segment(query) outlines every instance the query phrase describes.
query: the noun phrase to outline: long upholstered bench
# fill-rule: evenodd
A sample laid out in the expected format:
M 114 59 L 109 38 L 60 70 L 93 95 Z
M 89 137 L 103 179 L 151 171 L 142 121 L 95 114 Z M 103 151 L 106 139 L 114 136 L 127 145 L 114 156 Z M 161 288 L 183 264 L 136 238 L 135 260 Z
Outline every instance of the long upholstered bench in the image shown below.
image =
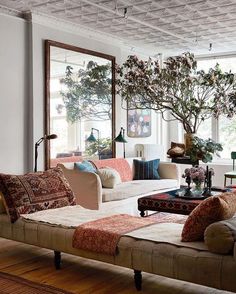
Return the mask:
M 235 278 L 236 266 L 236 243 L 233 244 L 233 251 L 227 255 L 211 253 L 203 242 L 196 242 L 184 243 L 180 242 L 180 236 L 182 228 L 182 224 L 166 223 L 153 225 L 147 228 L 143 228 L 121 237 L 118 243 L 118 254 L 114 256 L 105 255 L 77 249 L 72 247 L 72 239 L 75 228 L 63 223 L 59 225 L 61 216 L 73 223 L 81 223 L 108 215 L 108 212 L 100 211 L 96 212 L 82 208 L 78 206 L 59 208 L 46 211 L 29 214 L 26 218 L 21 217 L 13 225 L 9 220 L 8 214 L 0 213 L 0 236 L 9 239 L 49 249 L 54 250 L 55 254 L 55 265 L 58 270 L 60 268 L 61 252 L 69 253 L 73 255 L 96 260 L 135 270 L 134 271 L 135 285 L 138 290 L 141 290 L 142 275 L 142 271 L 175 279 L 195 283 L 199 285 L 204 285 L 209 287 L 200 287 L 198 292 L 198 285 L 190 284 L 190 292 L 183 291 L 188 283 L 172 280 L 172 287 L 179 293 L 229 293 L 225 290 L 232 291 L 236 291 L 236 282 Z M 231 219 L 228 223 L 229 228 L 232 230 L 232 234 L 236 235 L 236 221 Z M 171 293 L 175 293 L 174 289 Z

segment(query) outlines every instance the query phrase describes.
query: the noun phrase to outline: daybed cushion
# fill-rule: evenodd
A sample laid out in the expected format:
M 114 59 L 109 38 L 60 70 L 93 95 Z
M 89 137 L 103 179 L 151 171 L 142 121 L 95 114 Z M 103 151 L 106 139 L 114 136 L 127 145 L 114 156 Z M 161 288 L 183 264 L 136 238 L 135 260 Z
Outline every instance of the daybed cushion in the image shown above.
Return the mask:
M 204 237 L 204 232 L 207 227 L 211 224 L 215 222 L 227 219 L 232 218 L 236 211 L 236 193 L 234 192 L 223 193 L 218 196 L 212 196 L 206 199 L 199 204 L 191 213 L 185 223 L 182 233 L 182 241 L 188 242 L 193 241 L 202 240 Z
M 106 202 L 116 200 L 126 199 L 130 197 L 141 195 L 151 192 L 155 191 L 160 192 L 160 190 L 169 189 L 169 190 L 174 189 L 178 186 L 178 181 L 173 179 L 161 179 L 159 180 L 138 180 L 122 183 L 121 185 L 117 185 L 114 189 L 109 189 L 103 188 L 102 191 L 103 195 L 102 193 L 103 202 Z
M 161 159 L 156 159 L 148 161 L 142 160 L 137 160 L 135 159 L 133 160 L 135 173 L 134 176 L 134 180 L 147 180 L 160 179 L 159 173 L 158 172 L 158 168 L 160 160 Z
M 216 222 L 207 227 L 204 234 L 204 239 L 205 243 L 210 251 L 216 253 L 223 254 L 227 254 L 232 253 L 234 246 L 234 245 L 236 238 L 235 231 L 236 233 L 236 218 L 233 218 L 223 221 Z
M 120 175 L 122 182 L 124 182 L 131 181 L 133 178 L 132 171 L 130 166 L 126 159 L 122 158 L 111 158 L 113 159 L 95 160 L 91 160 L 91 161 L 97 168 L 98 169 L 105 167 L 109 167 L 115 169 Z
M 97 173 L 101 180 L 102 186 L 105 188 L 115 188 L 116 186 L 117 185 L 121 183 L 121 179 L 119 174 L 115 169 L 109 168 L 100 168 L 102 169 L 98 169 Z
M 31 173 L 19 176 L 18 175 L 0 174 L 0 185 L 4 198 L 6 202 L 7 208 L 11 221 L 14 222 L 20 217 L 20 214 L 27 213 L 32 213 L 36 211 L 53 208 L 57 208 L 75 204 L 75 200 L 74 195 L 67 181 L 64 176 L 61 168 L 58 167 L 44 172 Z

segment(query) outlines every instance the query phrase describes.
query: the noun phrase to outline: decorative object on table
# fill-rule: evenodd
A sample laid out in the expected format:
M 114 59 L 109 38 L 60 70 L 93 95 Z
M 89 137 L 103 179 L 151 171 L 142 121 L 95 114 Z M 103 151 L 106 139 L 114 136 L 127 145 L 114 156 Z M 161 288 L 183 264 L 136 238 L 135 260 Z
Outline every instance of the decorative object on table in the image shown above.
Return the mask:
M 197 160 L 202 160 L 204 163 L 211 162 L 213 158 L 214 153 L 215 154 L 218 156 L 220 156 L 219 155 L 218 151 L 222 151 L 223 149 L 221 144 L 219 143 L 217 143 L 211 139 L 210 138 L 206 140 L 200 138 L 196 136 L 193 136 L 192 141 L 192 143 L 190 149 L 188 149 L 186 153 L 190 156 L 190 158 L 193 162 Z
M 214 171 L 211 167 L 210 170 L 207 165 L 206 169 L 206 173 L 205 184 L 204 190 L 202 194 L 203 195 L 207 197 L 210 196 L 212 196 L 211 190 L 212 188 L 212 176 L 214 175 Z
M 184 156 L 185 152 L 185 144 L 181 143 L 171 142 L 171 147 L 167 152 L 168 155 L 172 158 L 180 157 Z
M 231 152 L 231 158 L 233 161 L 233 170 L 229 172 L 226 172 L 224 175 L 224 186 L 226 186 L 226 179 L 229 178 L 230 178 L 231 184 L 232 186 L 232 179 L 236 179 L 235 161 L 236 159 L 236 151 L 232 151 L 234 152 Z
M 123 143 L 123 156 L 125 159 L 125 143 L 127 143 L 127 140 L 125 138 L 125 130 L 122 126 L 119 134 L 114 140 L 116 142 Z
M 90 143 L 94 143 L 97 142 L 97 151 L 99 159 L 100 159 L 100 132 L 99 130 L 95 128 L 91 128 L 91 133 L 87 139 L 85 140 Z M 97 133 L 97 139 L 94 135 L 94 131 L 98 132 Z
M 147 137 L 151 136 L 151 110 L 149 109 L 129 109 L 128 107 L 127 114 L 127 136 L 129 137 L 138 138 Z
M 57 135 L 55 134 L 51 134 L 49 135 L 45 135 L 38 140 L 35 144 L 35 149 L 34 158 L 35 156 L 34 160 L 35 164 L 34 168 L 34 172 L 37 172 L 37 166 L 38 152 L 38 148 L 41 143 L 46 140 L 56 139 L 57 137 Z
M 209 169 L 207 165 L 206 171 L 203 167 L 196 166 L 194 167 L 185 169 L 185 173 L 181 176 L 186 179 L 187 180 L 185 180 L 188 185 L 183 196 L 188 197 L 202 196 L 206 197 L 211 196 L 212 178 L 214 174 L 213 168 Z M 191 183 L 193 183 L 195 187 L 190 187 Z M 204 182 L 204 186 L 203 188 L 203 184 Z
M 137 56 L 130 56 L 121 66 L 117 65 L 116 69 L 117 75 L 116 83 L 117 87 L 117 93 L 121 95 L 123 102 L 128 103 L 129 107 L 141 109 L 152 109 L 161 113 L 164 119 L 168 121 L 175 119 L 181 122 L 186 133 L 192 134 L 196 133 L 200 124 L 208 118 L 212 116 L 218 118 L 222 115 L 229 117 L 236 115 L 236 79 L 234 74 L 230 72 L 223 72 L 218 64 L 207 72 L 203 70 L 197 72 L 197 61 L 192 53 L 187 52 L 179 56 L 167 58 L 162 67 L 158 59 L 154 60 L 150 59 L 146 61 L 139 60 Z M 164 114 L 166 113 L 171 114 L 170 116 Z

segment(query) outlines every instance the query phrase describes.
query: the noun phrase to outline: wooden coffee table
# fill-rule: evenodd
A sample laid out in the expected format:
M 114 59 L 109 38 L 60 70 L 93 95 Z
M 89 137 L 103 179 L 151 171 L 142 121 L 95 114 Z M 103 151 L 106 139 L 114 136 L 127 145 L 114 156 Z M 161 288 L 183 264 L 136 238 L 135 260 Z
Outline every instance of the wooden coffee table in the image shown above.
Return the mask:
M 185 199 L 176 197 L 176 192 L 179 190 L 174 190 L 172 191 L 164 192 L 142 197 L 138 199 L 138 211 L 139 209 L 141 217 L 145 216 L 145 211 L 149 210 L 152 211 L 166 212 L 186 215 L 190 214 L 192 210 L 204 200 L 205 199 Z M 226 191 L 225 189 L 221 189 L 217 188 L 216 190 L 215 188 L 215 195 Z

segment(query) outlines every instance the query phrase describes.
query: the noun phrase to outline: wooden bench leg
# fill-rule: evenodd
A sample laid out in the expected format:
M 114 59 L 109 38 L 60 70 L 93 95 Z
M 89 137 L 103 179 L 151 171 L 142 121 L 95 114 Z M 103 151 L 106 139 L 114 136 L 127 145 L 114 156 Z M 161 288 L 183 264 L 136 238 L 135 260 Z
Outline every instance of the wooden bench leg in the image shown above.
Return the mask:
M 54 264 L 56 269 L 59 270 L 61 267 L 61 252 L 57 251 L 54 251 Z
M 142 274 L 140 270 L 134 270 L 134 276 L 135 286 L 137 290 L 137 291 L 141 291 L 142 287 Z

